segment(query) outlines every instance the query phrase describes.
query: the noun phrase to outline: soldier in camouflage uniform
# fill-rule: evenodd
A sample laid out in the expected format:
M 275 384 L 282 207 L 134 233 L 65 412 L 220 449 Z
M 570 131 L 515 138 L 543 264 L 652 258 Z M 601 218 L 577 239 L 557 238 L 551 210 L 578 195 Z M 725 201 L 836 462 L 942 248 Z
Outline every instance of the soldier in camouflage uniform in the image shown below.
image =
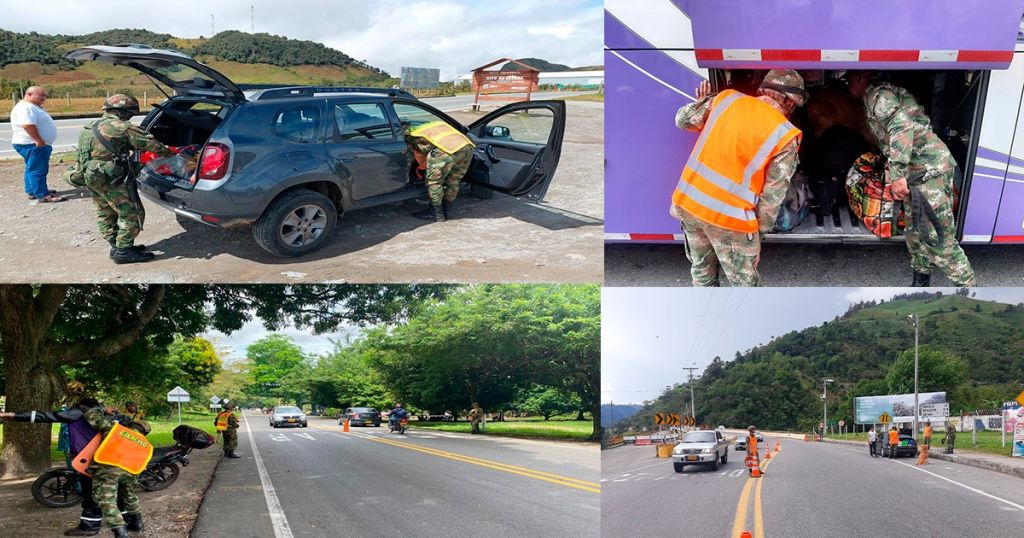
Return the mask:
M 77 168 L 97 207 L 99 231 L 111 246 L 110 257 L 117 264 L 148 261 L 155 256 L 142 245 L 134 245 L 134 241 L 142 229 L 145 213 L 136 191 L 129 191 L 136 188 L 133 179 L 123 179 L 129 173 L 124 164 L 95 137 L 90 124 L 85 127 L 79 138 L 77 153 Z M 174 152 L 129 121 L 132 115 L 139 113 L 139 104 L 135 98 L 122 94 L 115 94 L 108 98 L 103 107 L 104 113 L 97 125 L 99 131 L 115 149 L 126 155 L 132 150 L 141 151 L 150 151 L 160 156 L 171 156 Z
M 144 529 L 139 498 L 137 494 L 138 477 L 118 467 L 99 463 L 94 460 L 89 466 L 88 472 L 92 475 L 94 500 L 99 505 L 102 512 L 102 526 L 111 530 L 116 538 L 128 538 L 127 531 L 138 532 Z M 132 421 L 127 417 L 109 414 L 102 407 L 95 407 L 85 412 L 85 419 L 88 424 L 103 436 L 107 435 L 117 422 L 128 425 L 144 435 L 150 432 L 148 424 L 140 420 Z
M 410 135 L 411 126 L 406 125 L 404 135 L 418 163 L 425 164 L 425 181 L 431 206 L 412 215 L 417 218 L 442 222 L 451 216 L 449 211 L 457 197 L 461 181 L 466 174 L 472 161 L 474 147 L 471 143 L 450 154 L 433 144 L 425 138 Z
M 237 447 L 238 439 L 237 429 L 239 428 L 239 422 L 236 415 L 232 412 L 236 409 L 236 405 L 232 401 L 224 405 L 225 411 L 222 413 L 227 413 L 227 429 L 217 432 L 223 436 L 223 449 L 225 458 L 241 458 L 234 452 Z
M 733 286 L 757 286 L 761 284 L 757 266 L 759 262 L 761 237 L 773 229 L 790 181 L 799 163 L 798 152 L 801 138 L 797 137 L 783 148 L 767 165 L 763 189 L 756 206 L 759 234 L 747 234 L 719 227 L 703 221 L 676 205 L 671 205 L 670 214 L 681 222 L 681 227 L 685 235 L 685 248 L 687 257 L 691 263 L 691 274 L 693 285 L 703 287 L 719 285 L 719 265 Z M 703 129 L 711 111 L 716 94 L 710 92 L 710 84 L 705 80 L 696 91 L 698 100 L 680 108 L 675 115 L 676 126 L 682 130 L 697 131 Z M 785 92 L 763 86 L 758 91 L 760 99 L 788 117 L 797 106 L 801 106 L 806 100 L 806 94 Z M 794 70 L 771 70 L 765 77 L 763 84 L 804 89 L 803 78 Z
M 873 73 L 869 71 L 853 72 L 848 77 L 850 94 L 857 98 L 863 99 L 868 125 L 888 160 L 885 181 L 887 185 L 891 185 L 894 198 L 903 201 L 906 215 L 922 216 L 920 211 L 913 211 L 912 190 L 920 194 L 934 212 L 935 220 L 928 222 L 909 222 L 905 234 L 913 271 L 913 286 L 929 286 L 932 265 L 939 267 L 956 286 L 972 287 L 977 285 L 973 269 L 955 236 L 956 227 L 952 207 L 955 162 L 946 146 L 932 130 L 929 117 L 908 91 L 888 83 L 872 83 Z

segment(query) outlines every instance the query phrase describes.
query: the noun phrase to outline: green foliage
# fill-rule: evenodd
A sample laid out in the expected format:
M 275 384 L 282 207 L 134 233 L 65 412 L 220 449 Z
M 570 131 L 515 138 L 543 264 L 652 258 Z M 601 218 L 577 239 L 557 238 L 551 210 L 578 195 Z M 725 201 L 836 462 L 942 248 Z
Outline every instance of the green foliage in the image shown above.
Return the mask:
M 181 380 L 189 386 L 199 388 L 209 385 L 221 370 L 222 366 L 221 362 L 212 343 L 205 339 L 198 337 L 187 339 L 179 337 L 168 347 L 167 352 L 169 356 L 169 361 L 181 375 Z
M 368 68 L 382 76 L 387 77 L 385 72 L 358 62 L 342 52 L 327 47 L 320 43 L 302 40 L 296 40 L 264 33 L 251 34 L 233 30 L 221 32 L 200 44 L 193 52 L 197 55 L 208 55 L 220 59 L 248 63 L 266 63 L 278 66 L 309 65 L 330 65 L 345 67 L 355 64 Z
M 577 411 L 582 407 L 578 396 L 567 393 L 563 390 L 551 387 L 536 386 L 532 387 L 529 391 L 522 392 L 512 405 L 515 409 L 543 416 L 546 421 L 552 416 Z
M 248 394 L 268 398 L 285 398 L 299 405 L 304 403 L 302 384 L 296 382 L 308 368 L 308 358 L 303 351 L 290 337 L 280 334 L 271 334 L 246 347 L 246 354 L 251 363 L 249 370 L 251 384 L 244 390 Z
M 960 358 L 944 351 L 927 346 L 921 346 L 919 353 L 919 391 L 924 392 L 951 391 L 962 383 L 966 376 L 966 366 Z M 890 394 L 906 394 L 914 391 L 914 349 L 908 349 L 890 367 L 885 379 Z
M 71 67 L 73 63 L 63 59 L 63 51 L 56 46 L 62 41 L 59 36 L 44 35 L 33 32 L 23 34 L 4 30 L 0 30 L 0 67 L 13 63 L 30 62 L 39 62 L 43 64 L 58 65 L 65 68 Z
M 542 59 L 534 58 L 519 58 L 517 61 L 535 68 L 542 72 L 549 71 L 569 71 L 571 67 L 561 64 L 552 63 Z M 502 66 L 501 70 L 524 70 L 524 68 L 517 64 L 512 62 L 508 62 Z

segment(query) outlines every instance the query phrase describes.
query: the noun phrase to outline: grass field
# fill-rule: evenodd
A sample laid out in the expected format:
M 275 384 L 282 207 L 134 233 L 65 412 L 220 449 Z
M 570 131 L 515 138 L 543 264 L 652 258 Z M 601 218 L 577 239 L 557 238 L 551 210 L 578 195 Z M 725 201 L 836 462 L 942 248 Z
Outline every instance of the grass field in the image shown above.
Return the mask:
M 171 433 L 178 425 L 177 415 L 175 414 L 172 420 L 167 420 L 163 417 L 147 419 L 152 429 L 147 438 L 155 447 L 167 446 L 175 444 Z M 215 415 L 203 413 L 194 413 L 182 412 L 182 423 L 202 429 L 212 434 L 217 435 L 213 423 Z M 56 464 L 64 462 L 64 454 L 56 449 L 59 425 L 54 423 L 51 434 L 51 460 Z M 0 443 L 3 438 L 2 430 L 0 430 Z
M 593 423 L 588 420 L 581 421 L 571 420 L 553 420 L 545 421 L 541 418 L 535 419 L 527 419 L 507 420 L 503 422 L 487 422 L 483 430 L 486 435 L 532 438 L 577 440 L 584 441 L 588 439 L 592 433 Z M 440 422 L 410 422 L 411 427 L 461 433 L 469 433 L 471 429 L 469 422 L 444 423 Z
M 577 101 L 603 102 L 605 101 L 603 92 L 602 93 L 594 94 L 577 95 L 563 98 L 564 100 Z
M 972 445 L 972 432 L 957 432 L 956 441 L 954 451 L 959 452 L 960 450 L 981 452 L 1005 456 L 1009 457 L 1012 434 L 1007 434 L 1007 446 L 1002 448 L 1000 433 L 995 431 L 978 431 L 977 436 L 977 446 Z M 860 433 L 854 434 L 848 433 L 843 435 L 829 435 L 828 437 L 836 439 L 855 440 L 867 442 L 867 433 Z M 946 433 L 937 431 L 933 433 L 932 451 L 942 451 L 946 448 L 940 442 Z

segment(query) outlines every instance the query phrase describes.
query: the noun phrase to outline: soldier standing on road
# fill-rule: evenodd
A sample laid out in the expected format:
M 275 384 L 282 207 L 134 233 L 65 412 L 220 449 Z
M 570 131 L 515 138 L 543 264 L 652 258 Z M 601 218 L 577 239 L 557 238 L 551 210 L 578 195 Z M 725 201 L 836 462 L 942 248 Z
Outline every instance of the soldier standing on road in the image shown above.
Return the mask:
M 760 280 L 757 268 L 760 258 L 761 237 L 773 229 L 779 209 L 797 165 L 801 132 L 787 120 L 796 107 L 803 105 L 807 98 L 802 77 L 794 70 L 770 70 L 758 90 L 758 97 L 750 97 L 732 89 L 713 95 L 707 80 L 698 88 L 696 101 L 679 109 L 674 120 L 678 128 L 701 133 L 690 155 L 673 196 L 670 214 L 681 222 L 694 286 L 719 286 L 719 264 L 733 286 L 759 286 Z
M 478 403 L 474 402 L 468 414 L 470 421 L 472 434 L 480 434 L 480 426 L 483 416 L 483 412 Z
M 926 421 L 924 428 L 924 444 L 930 447 L 933 431 L 931 426 L 930 421 Z
M 224 410 L 217 415 L 215 421 L 215 426 L 218 434 L 223 435 L 223 445 L 224 457 L 229 458 L 241 458 L 235 452 L 238 440 L 237 430 L 239 427 L 239 422 L 234 412 L 236 406 L 232 401 L 224 405 Z
M 425 171 L 425 181 L 431 206 L 412 215 L 416 218 L 438 222 L 443 222 L 450 217 L 450 210 L 456 199 L 461 181 L 466 174 L 472 161 L 474 145 L 467 136 L 444 121 L 433 121 L 416 126 L 406 125 L 404 129 L 405 138 L 420 169 Z
M 894 424 L 888 432 L 889 458 L 895 460 L 897 452 L 897 448 L 899 445 L 899 437 L 898 430 Z
M 174 154 L 169 148 L 129 121 L 132 116 L 139 113 L 139 105 L 135 97 L 116 93 L 108 98 L 103 107 L 104 113 L 100 120 L 85 127 L 79 138 L 76 155 L 76 166 L 69 170 L 67 178 L 71 184 L 87 187 L 97 208 L 99 231 L 111 246 L 110 257 L 116 264 L 143 262 L 153 259 L 153 253 L 146 251 L 144 245 L 135 245 L 134 241 L 141 231 L 145 218 L 144 209 L 138 197 L 134 165 L 128 158 L 130 151 L 150 151 L 160 156 L 170 156 Z
M 956 226 L 952 209 L 955 162 L 947 147 L 932 130 L 929 117 L 909 91 L 886 82 L 872 83 L 873 73 L 868 70 L 849 74 L 849 91 L 855 98 L 863 99 L 868 125 L 887 159 L 885 182 L 894 199 L 903 201 L 906 214 L 913 215 L 905 232 L 913 273 L 913 286 L 929 286 L 932 265 L 938 266 L 957 287 L 973 287 L 977 285 L 974 270 L 955 236 Z M 927 230 L 926 216 L 934 229 Z M 922 199 L 913 200 L 916 195 Z
M 761 463 L 757 444 L 756 429 L 754 425 L 748 426 L 747 449 L 748 456 L 756 459 L 757 466 L 760 467 Z
M 955 425 L 951 424 L 947 427 L 947 431 L 945 436 L 941 441 L 945 446 L 945 454 L 953 454 L 954 446 L 956 435 L 956 430 Z
M 140 501 L 137 493 L 138 475 L 145 467 L 144 461 L 139 472 L 129 471 L 130 467 L 142 460 L 138 452 L 144 452 L 148 443 L 145 439 L 121 434 L 111 435 L 111 431 L 121 422 L 128 423 L 123 432 L 136 431 L 144 436 L 150 432 L 150 426 L 143 420 L 132 421 L 123 416 L 115 415 L 110 411 L 96 406 L 85 413 L 85 421 L 105 438 L 97 450 L 88 469 L 93 478 L 93 495 L 102 513 L 102 526 L 111 530 L 116 538 L 128 538 L 128 531 L 137 532 L 144 530 Z M 105 452 L 105 448 L 109 450 L 109 456 Z M 153 450 L 149 447 L 150 456 Z

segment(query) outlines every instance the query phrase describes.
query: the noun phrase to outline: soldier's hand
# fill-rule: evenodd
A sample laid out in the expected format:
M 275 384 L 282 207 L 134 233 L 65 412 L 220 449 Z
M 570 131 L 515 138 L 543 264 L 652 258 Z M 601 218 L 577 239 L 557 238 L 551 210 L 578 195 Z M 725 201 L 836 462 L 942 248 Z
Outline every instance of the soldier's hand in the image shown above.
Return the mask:
M 897 200 L 904 200 L 910 193 L 906 178 L 900 178 L 892 183 L 891 191 L 894 199 Z
M 697 87 L 695 91 L 697 99 L 699 100 L 705 97 L 711 93 L 711 86 L 709 81 L 703 80 L 699 86 Z
M 0 412 L 0 419 L 5 419 L 14 418 L 15 414 L 16 413 L 10 412 Z

